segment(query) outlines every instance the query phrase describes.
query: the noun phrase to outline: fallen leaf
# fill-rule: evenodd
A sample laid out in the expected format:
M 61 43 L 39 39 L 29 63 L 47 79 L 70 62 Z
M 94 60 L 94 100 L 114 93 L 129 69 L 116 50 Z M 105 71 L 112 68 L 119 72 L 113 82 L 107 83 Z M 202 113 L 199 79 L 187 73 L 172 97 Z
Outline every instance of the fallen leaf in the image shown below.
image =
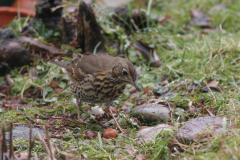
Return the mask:
M 136 92 L 138 90 L 134 87 L 131 88 L 125 91 L 128 92 L 131 94 Z
M 224 4 L 219 4 L 212 7 L 209 11 L 210 12 L 214 12 L 214 11 L 218 12 L 226 8 L 227 6 L 227 4 L 223 3 Z
M 217 86 L 219 82 L 217 81 L 212 81 L 208 83 L 207 86 L 212 87 L 216 87 Z
M 112 112 L 116 114 L 117 113 L 118 113 L 116 109 L 117 108 L 111 107 L 109 108 L 113 111 Z
M 59 93 L 63 91 L 63 88 L 55 88 L 54 91 L 54 93 Z
M 139 131 L 143 129 L 147 128 L 147 126 L 141 126 L 139 129 Z
M 154 48 L 151 47 L 147 45 L 140 41 L 138 41 L 134 43 L 133 46 L 142 53 L 142 54 L 148 61 L 152 61 L 150 63 L 150 67 L 160 67 L 161 65 L 160 59 L 159 58 L 157 54 L 154 49 Z
M 218 30 L 214 29 L 206 28 L 202 30 L 201 33 L 204 34 L 214 33 Z
M 56 81 L 52 81 L 51 84 L 52 87 L 55 88 L 58 86 L 58 82 Z
M 22 160 L 24 159 L 28 159 L 28 152 L 20 152 L 22 153 L 18 153 L 17 157 Z
M 127 105 L 122 105 L 124 106 L 120 109 L 123 111 L 125 111 L 129 108 L 128 107 Z
M 134 149 L 132 148 L 128 148 L 127 150 L 128 154 L 132 156 L 134 152 Z
M 140 154 L 137 154 L 135 159 L 134 157 L 134 160 L 147 160 L 147 159 L 144 155 Z
M 163 23 L 167 21 L 170 21 L 171 18 L 170 15 L 166 15 L 162 17 L 161 16 L 158 20 L 158 23 Z
M 198 10 L 194 9 L 193 8 L 190 12 L 190 13 L 192 17 L 192 19 L 190 21 L 190 25 L 194 25 L 202 28 L 209 28 L 211 24 L 210 19 L 204 12 L 199 12 Z
M 96 138 L 97 135 L 98 134 L 90 130 L 89 130 L 85 132 L 86 136 L 83 138 L 87 139 Z
M 206 85 L 208 86 L 203 87 L 202 90 L 204 92 L 209 92 L 209 88 L 212 92 L 223 93 L 220 87 L 217 86 L 219 82 L 215 81 L 211 81 L 211 82 Z

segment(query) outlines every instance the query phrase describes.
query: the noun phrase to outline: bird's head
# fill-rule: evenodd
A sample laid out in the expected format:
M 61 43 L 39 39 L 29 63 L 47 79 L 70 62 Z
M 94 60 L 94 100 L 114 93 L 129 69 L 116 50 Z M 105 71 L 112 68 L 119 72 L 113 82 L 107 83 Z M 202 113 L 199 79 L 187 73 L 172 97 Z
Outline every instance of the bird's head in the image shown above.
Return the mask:
M 119 61 L 113 66 L 112 71 L 112 75 L 113 77 L 118 79 L 120 82 L 125 83 L 132 84 L 137 90 L 141 90 L 141 88 L 137 83 L 137 73 L 135 68 L 131 62 L 125 59 L 121 58 L 119 58 Z

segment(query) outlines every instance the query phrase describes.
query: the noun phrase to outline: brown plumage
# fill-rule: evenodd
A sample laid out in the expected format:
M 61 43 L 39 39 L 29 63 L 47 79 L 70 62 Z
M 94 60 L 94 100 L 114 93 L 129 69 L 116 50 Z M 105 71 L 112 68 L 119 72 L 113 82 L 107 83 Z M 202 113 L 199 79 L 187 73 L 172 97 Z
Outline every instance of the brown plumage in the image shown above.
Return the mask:
M 105 103 L 108 108 L 112 102 L 121 95 L 125 88 L 126 84 L 131 84 L 140 90 L 140 88 L 136 81 L 137 79 L 137 74 L 133 64 L 129 61 L 123 58 L 117 57 L 113 57 L 106 54 L 91 54 L 89 55 L 83 55 L 76 59 L 71 62 L 53 61 L 51 63 L 58 66 L 62 68 L 64 72 L 68 75 L 70 88 L 74 95 L 83 102 L 96 103 Z M 79 113 L 78 114 L 78 118 L 80 118 Z

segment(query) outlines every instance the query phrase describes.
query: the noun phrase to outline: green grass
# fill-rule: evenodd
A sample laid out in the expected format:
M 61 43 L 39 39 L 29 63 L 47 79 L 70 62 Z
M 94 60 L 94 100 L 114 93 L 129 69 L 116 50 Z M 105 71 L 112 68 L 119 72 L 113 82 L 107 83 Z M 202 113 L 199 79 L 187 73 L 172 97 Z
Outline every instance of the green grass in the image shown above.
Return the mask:
M 168 143 L 172 135 L 168 136 L 161 136 L 153 142 L 146 144 L 140 144 L 135 136 L 138 127 L 128 123 L 125 128 L 129 131 L 127 135 L 120 134 L 117 138 L 110 140 L 97 138 L 93 140 L 84 139 L 85 131 L 90 130 L 102 134 L 104 129 L 97 124 L 98 119 L 91 118 L 87 112 L 88 106 L 84 104 L 82 112 L 86 111 L 84 115 L 88 121 L 88 125 L 80 125 L 73 122 L 68 122 L 61 141 L 62 149 L 65 152 L 80 157 L 82 155 L 87 159 L 118 159 L 115 155 L 121 155 L 120 159 L 133 159 L 136 154 L 141 154 L 150 159 L 188 159 L 239 159 L 239 149 L 240 143 L 239 128 L 240 94 L 239 90 L 240 80 L 239 58 L 240 48 L 240 2 L 228 0 L 197 0 L 193 1 L 185 0 L 154 0 L 153 6 L 150 10 L 150 16 L 161 17 L 168 15 L 170 16 L 170 20 L 161 24 L 157 24 L 138 33 L 132 33 L 132 35 L 127 35 L 124 30 L 111 22 L 106 12 L 99 12 L 97 20 L 101 25 L 104 31 L 110 39 L 117 40 L 121 43 L 122 51 L 128 49 L 130 59 L 136 67 L 141 67 L 138 83 L 144 87 L 152 87 L 156 85 L 160 79 L 166 76 L 169 83 L 167 86 L 172 92 L 177 94 L 170 97 L 159 97 L 173 103 L 179 108 L 187 111 L 189 102 L 195 104 L 202 104 L 211 110 L 214 115 L 221 117 L 226 117 L 228 121 L 233 127 L 228 128 L 227 136 L 217 135 L 203 142 L 190 145 L 184 146 L 184 152 L 170 152 Z M 67 84 L 67 77 L 63 74 L 59 68 L 51 66 L 42 60 L 38 66 L 38 76 L 43 77 L 32 81 L 30 76 L 24 77 L 19 73 L 20 68 L 14 69 L 10 73 L 15 83 L 10 92 L 11 96 L 16 95 L 23 95 L 27 93 L 29 88 L 42 88 L 41 94 L 46 93 L 46 99 L 39 98 L 35 99 L 30 98 L 24 99 L 31 106 L 19 110 L 9 109 L 1 111 L 0 121 L 4 121 L 17 120 L 21 123 L 29 122 L 26 117 L 36 119 L 35 115 L 61 116 L 62 113 L 74 113 L 78 112 L 71 102 L 72 95 L 68 92 L 61 93 L 54 93 L 51 85 L 52 79 L 61 83 L 60 87 L 66 90 Z M 211 28 L 216 29 L 214 33 L 204 34 L 200 33 L 203 29 L 192 26 L 186 31 L 185 26 L 191 18 L 189 11 L 195 9 L 203 11 L 211 18 Z M 154 47 L 161 60 L 162 64 L 161 68 L 149 68 L 147 60 L 130 44 L 139 40 Z M 200 93 L 200 89 L 213 80 L 218 81 L 223 93 Z M 124 93 L 119 99 L 118 107 L 121 108 L 126 100 L 136 106 L 136 99 L 130 99 L 129 93 Z M 224 3 L 228 6 L 220 11 L 210 11 L 211 7 Z M 196 85 L 201 86 L 192 93 L 186 88 L 191 85 Z M 139 100 L 147 100 L 153 98 L 140 92 Z M 44 153 L 44 149 L 37 145 L 32 149 L 40 154 Z M 106 47 L 113 56 L 116 52 L 116 50 L 110 46 Z M 134 155 L 129 155 L 127 151 L 128 148 L 134 148 Z M 29 149 L 27 147 L 22 147 L 16 152 L 22 152 Z M 197 116 L 208 114 L 200 111 Z M 48 121 L 40 119 L 39 122 L 43 124 Z M 102 120 L 106 122 L 112 118 L 103 118 Z M 63 124 L 61 121 L 55 121 L 59 126 Z M 25 113 L 26 115 L 15 116 L 21 112 Z M 64 155 L 55 152 L 60 158 Z M 128 5 L 134 8 L 134 2 Z M 147 10 L 147 5 L 140 8 Z M 16 141 L 16 143 L 26 143 L 22 141 Z M 109 127 L 114 127 L 111 123 Z M 52 99 L 54 96 L 57 100 Z M 132 117 L 127 117 L 128 120 Z

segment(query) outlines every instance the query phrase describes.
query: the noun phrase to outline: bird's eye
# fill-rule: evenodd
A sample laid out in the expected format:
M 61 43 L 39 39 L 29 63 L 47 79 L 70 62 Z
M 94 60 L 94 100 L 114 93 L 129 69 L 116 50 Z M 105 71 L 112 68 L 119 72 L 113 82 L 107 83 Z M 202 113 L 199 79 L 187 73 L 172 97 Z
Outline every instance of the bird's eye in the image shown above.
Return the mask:
M 124 69 L 123 71 L 123 75 L 127 75 L 128 74 L 127 70 Z

